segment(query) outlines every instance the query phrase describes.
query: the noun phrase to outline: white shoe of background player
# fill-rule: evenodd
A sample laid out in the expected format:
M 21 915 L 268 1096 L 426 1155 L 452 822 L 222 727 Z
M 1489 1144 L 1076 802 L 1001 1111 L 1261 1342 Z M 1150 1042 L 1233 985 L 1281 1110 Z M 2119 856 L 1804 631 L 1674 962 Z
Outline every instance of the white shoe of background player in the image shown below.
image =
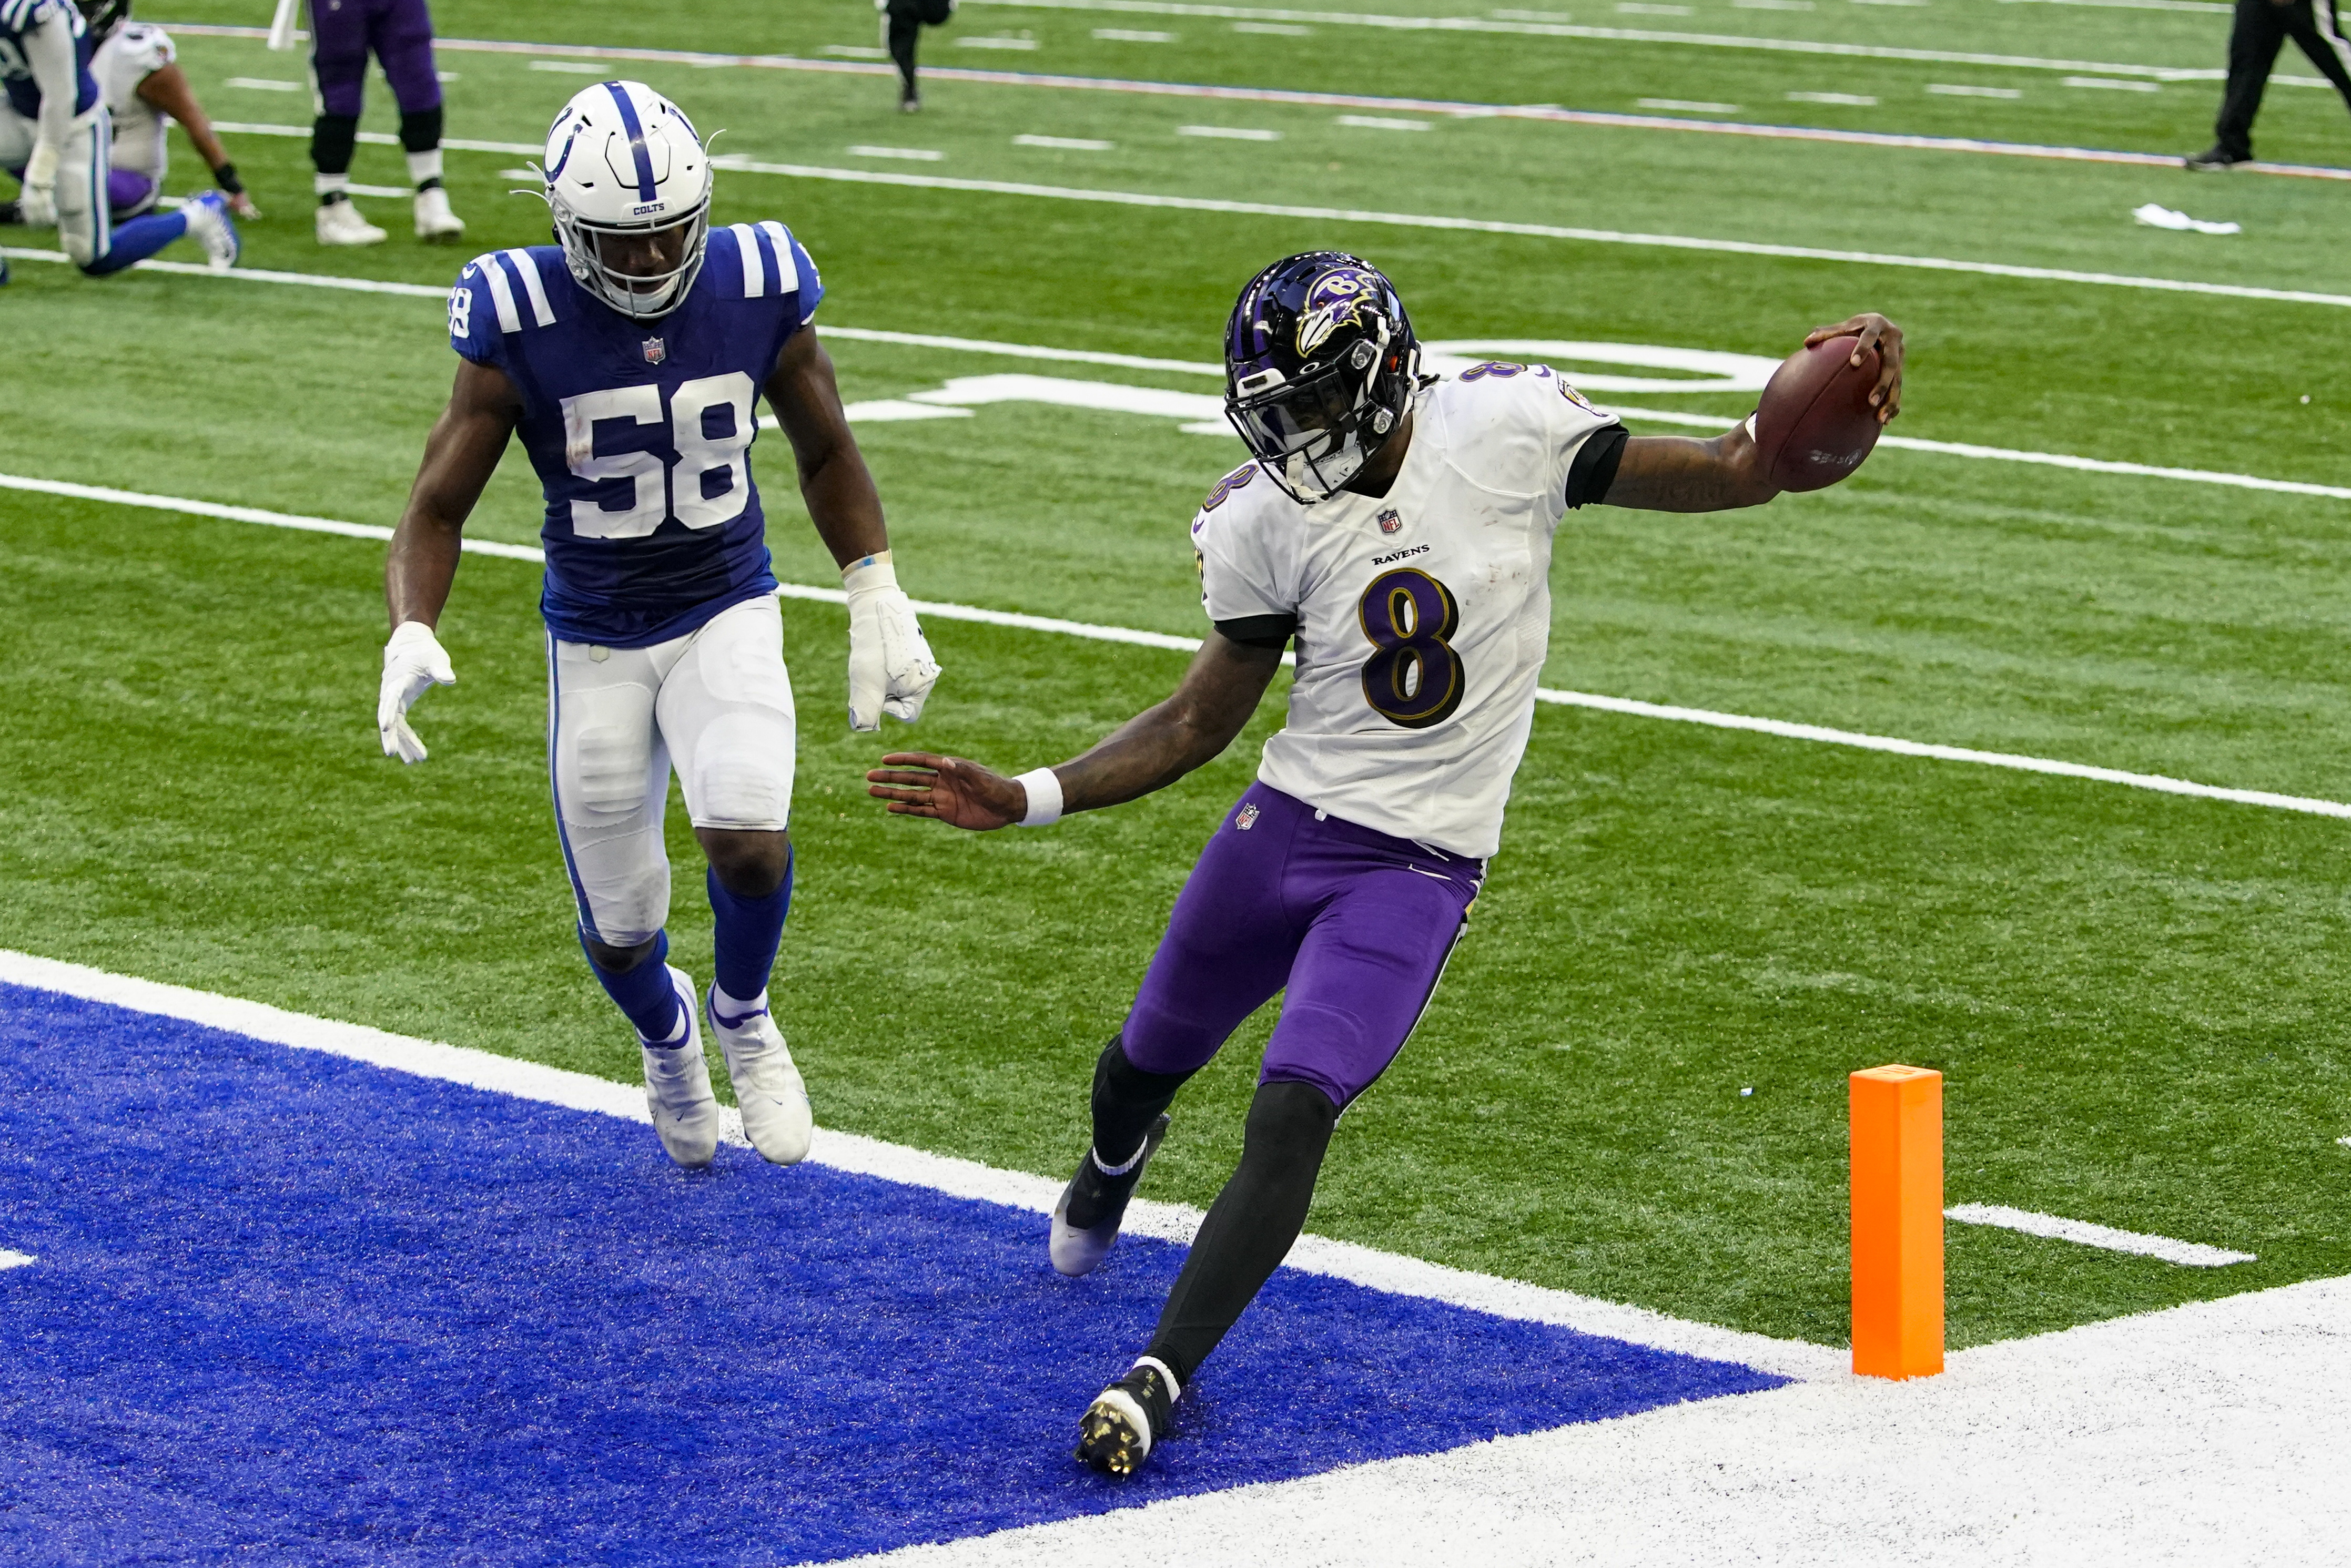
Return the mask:
M 319 245 L 333 246 L 360 246 L 381 243 L 387 236 L 386 231 L 367 222 L 352 203 L 346 199 L 321 205 L 317 209 L 316 234 Z
M 708 996 L 707 1014 L 727 1065 L 747 1135 L 767 1161 L 780 1165 L 797 1164 L 808 1155 L 813 1135 L 812 1113 L 802 1080 L 762 995 L 747 1011 L 732 1018 L 723 1011 L 715 982 Z
M 464 234 L 465 225 L 451 210 L 445 190 L 438 185 L 418 191 L 413 199 L 414 225 L 417 237 L 428 241 L 456 238 Z
M 209 265 L 215 271 L 225 271 L 234 267 L 241 253 L 241 242 L 220 192 L 207 192 L 188 200 L 183 209 L 189 236 L 196 239 L 206 252 Z
M 719 1109 L 712 1088 L 696 1014 L 696 1000 L 692 978 L 672 965 L 666 970 L 684 1011 L 686 1031 L 684 1040 L 666 1047 L 641 1043 L 647 1101 L 655 1130 L 665 1150 L 675 1163 L 688 1169 L 707 1166 L 714 1159 L 719 1131 Z

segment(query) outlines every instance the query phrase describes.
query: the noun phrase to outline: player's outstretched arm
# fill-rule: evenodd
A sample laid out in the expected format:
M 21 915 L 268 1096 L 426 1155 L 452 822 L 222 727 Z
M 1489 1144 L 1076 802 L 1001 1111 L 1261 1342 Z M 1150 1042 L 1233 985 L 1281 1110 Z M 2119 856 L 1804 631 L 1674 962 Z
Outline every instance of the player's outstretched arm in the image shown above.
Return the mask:
M 449 402 L 428 435 L 423 460 L 388 551 L 384 591 L 392 633 L 387 644 L 378 708 L 379 731 L 385 753 L 413 764 L 428 754 L 405 716 L 410 706 L 434 684 L 452 684 L 456 677 L 434 633 L 460 559 L 463 526 L 491 476 L 522 413 L 519 393 L 503 371 L 462 359 Z
M 1635 437 L 1628 439 L 1604 504 L 1636 508 L 1680 512 L 1715 511 L 1764 504 L 1781 493 L 1746 423 L 1711 440 L 1675 437 Z M 1872 347 L 1880 351 L 1879 379 L 1868 398 L 1881 425 L 1899 414 L 1904 344 L 1901 329 L 1881 315 L 1866 314 L 1815 329 L 1805 339 L 1805 347 L 1848 335 L 1855 340 L 1849 363 L 1858 366 Z
M 820 536 L 841 569 L 851 618 L 849 674 L 850 725 L 856 731 L 878 730 L 882 714 L 914 723 L 940 674 L 910 601 L 897 583 L 878 492 L 846 421 L 831 361 L 812 328 L 805 326 L 788 339 L 764 392 L 794 450 L 804 502 Z
M 967 759 L 925 753 L 894 753 L 883 758 L 884 767 L 868 773 L 870 795 L 888 801 L 892 813 L 930 817 L 972 831 L 987 831 L 1021 821 L 1040 826 L 1068 812 L 1113 806 L 1165 787 L 1222 753 L 1249 719 L 1280 663 L 1281 652 L 1236 643 L 1211 631 L 1178 687 L 1168 698 L 1134 717 L 1078 758 L 1019 779 L 1008 779 Z M 1036 799 L 1025 779 L 1032 781 L 1050 800 Z
M 179 65 L 173 61 L 147 75 L 135 89 L 138 97 L 179 123 L 228 195 L 229 205 L 239 220 L 257 220 L 260 213 L 236 179 L 227 151 L 214 130 Z

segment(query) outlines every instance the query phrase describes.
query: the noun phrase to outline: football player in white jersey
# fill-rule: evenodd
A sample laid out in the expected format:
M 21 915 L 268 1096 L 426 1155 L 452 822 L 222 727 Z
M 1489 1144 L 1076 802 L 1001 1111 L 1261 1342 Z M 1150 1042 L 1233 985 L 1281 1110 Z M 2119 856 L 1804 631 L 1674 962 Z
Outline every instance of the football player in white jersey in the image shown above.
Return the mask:
M 894 753 L 868 779 L 891 810 L 980 831 L 1113 805 L 1161 788 L 1220 754 L 1249 718 L 1294 637 L 1298 659 L 1286 727 L 1267 742 L 1257 782 L 1232 806 L 1188 878 L 1126 1022 L 1098 1058 L 1092 1094 L 1093 1142 L 1052 1215 L 1049 1255 L 1064 1275 L 1086 1274 L 1106 1256 L 1176 1092 L 1256 1008 L 1286 991 L 1248 1116 L 1242 1161 L 1205 1219 L 1145 1353 L 1081 1416 L 1078 1456 L 1107 1474 L 1129 1475 L 1148 1453 L 1183 1388 L 1285 1256 L 1301 1230 L 1336 1119 L 1395 1059 L 1434 991 L 1498 845 L 1509 789 L 1528 741 L 1552 616 L 1547 578 L 1555 532 L 1566 511 L 1599 502 L 1668 512 L 1758 506 L 1778 493 L 1746 425 L 1712 440 L 1631 437 L 1547 367 L 1497 363 L 1423 378 L 1410 322 L 1389 280 L 1355 256 L 1317 251 L 1274 263 L 1245 287 L 1227 327 L 1228 413 L 1255 457 L 1213 488 L 1191 525 L 1211 630 L 1176 692 L 1071 761 L 1007 779 L 963 758 Z M 1902 337 L 1873 314 L 1814 331 L 1808 343 L 1847 335 L 1883 355 L 1874 402 L 1882 423 L 1899 410 Z
M 114 124 L 109 187 L 110 205 L 117 223 L 154 207 L 169 168 L 169 125 L 176 120 L 186 132 L 237 219 L 251 222 L 260 215 L 176 59 L 176 45 L 162 28 L 131 20 L 131 0 L 80 0 L 89 33 L 97 42 L 90 66 Z
M 549 766 L 559 840 L 575 893 L 579 936 L 596 978 L 636 1030 L 654 1130 L 673 1160 L 691 1168 L 713 1160 L 719 1125 L 697 1018 L 717 1033 L 749 1139 L 768 1160 L 789 1165 L 806 1155 L 813 1127 L 804 1084 L 769 1009 L 768 986 L 791 897 L 794 862 L 789 828 L 797 724 L 761 498 L 749 465 L 764 394 L 796 456 L 800 494 L 818 533 L 841 569 L 850 617 L 850 724 L 857 730 L 916 719 L 939 673 L 893 567 L 883 511 L 811 322 L 823 289 L 810 257 L 780 222 L 709 226 L 712 169 L 696 131 L 674 104 L 638 82 L 611 80 L 579 92 L 552 124 L 545 151 L 545 190 L 559 244 L 488 253 L 465 267 L 450 296 L 449 339 L 461 364 L 388 553 L 385 591 L 392 625 L 376 711 L 383 751 L 415 764 L 427 755 L 406 714 L 421 694 L 456 676 L 435 632 L 460 557 L 462 528 L 511 439 L 517 435 L 543 486 Z M 714 980 L 706 995 L 666 958 L 670 875 L 663 829 L 674 767 L 705 859 L 715 924 Z

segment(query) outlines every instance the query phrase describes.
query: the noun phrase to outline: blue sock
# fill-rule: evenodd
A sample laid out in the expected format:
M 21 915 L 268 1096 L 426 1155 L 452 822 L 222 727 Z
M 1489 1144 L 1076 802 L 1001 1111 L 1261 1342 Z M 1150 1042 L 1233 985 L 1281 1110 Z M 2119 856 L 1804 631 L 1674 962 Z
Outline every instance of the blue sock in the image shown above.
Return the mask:
M 764 898 L 744 898 L 726 891 L 713 871 L 706 874 L 706 888 L 715 916 L 715 978 L 720 991 L 736 1002 L 755 1002 L 767 988 L 789 908 L 797 850 L 788 850 L 787 866 L 778 890 Z
M 657 934 L 653 954 L 626 973 L 616 973 L 596 964 L 591 953 L 589 962 L 600 983 L 633 1025 L 641 1038 L 653 1044 L 683 1044 L 690 1036 L 683 1009 L 665 966 L 668 946 L 665 931 Z M 587 951 L 585 932 L 581 934 L 583 952 Z
M 188 223 L 183 211 L 139 216 L 113 228 L 110 245 L 107 254 L 82 269 L 89 276 L 104 276 L 127 267 L 152 256 L 184 235 Z

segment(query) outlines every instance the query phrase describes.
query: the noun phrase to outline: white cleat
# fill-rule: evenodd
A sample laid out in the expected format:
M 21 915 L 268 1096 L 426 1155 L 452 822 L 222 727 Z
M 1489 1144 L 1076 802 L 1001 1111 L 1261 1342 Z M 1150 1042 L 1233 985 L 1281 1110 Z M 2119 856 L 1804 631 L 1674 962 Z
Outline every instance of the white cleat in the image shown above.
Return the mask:
M 715 982 L 707 1000 L 707 1015 L 726 1062 L 747 1136 L 767 1161 L 780 1165 L 799 1164 L 809 1154 L 813 1134 L 812 1112 L 802 1079 L 762 997 L 751 1011 L 732 1019 L 722 1014 Z
M 672 965 L 666 969 L 684 1012 L 687 1038 L 677 1046 L 657 1047 L 641 1042 L 647 1101 L 655 1130 L 665 1150 L 677 1165 L 691 1169 L 708 1166 L 715 1157 L 720 1125 L 719 1109 L 712 1089 L 696 1013 L 695 988 L 691 977 Z
M 198 241 L 207 254 L 208 266 L 217 272 L 232 268 L 241 255 L 241 240 L 219 192 L 206 192 L 187 201 L 183 209 L 189 235 Z
M 381 243 L 387 238 L 386 231 L 367 222 L 353 204 L 347 199 L 320 205 L 316 211 L 316 235 L 319 245 L 331 246 L 362 246 Z
M 417 237 L 429 242 L 454 239 L 464 235 L 465 225 L 453 214 L 444 188 L 435 186 L 418 191 L 413 199 L 414 225 Z

